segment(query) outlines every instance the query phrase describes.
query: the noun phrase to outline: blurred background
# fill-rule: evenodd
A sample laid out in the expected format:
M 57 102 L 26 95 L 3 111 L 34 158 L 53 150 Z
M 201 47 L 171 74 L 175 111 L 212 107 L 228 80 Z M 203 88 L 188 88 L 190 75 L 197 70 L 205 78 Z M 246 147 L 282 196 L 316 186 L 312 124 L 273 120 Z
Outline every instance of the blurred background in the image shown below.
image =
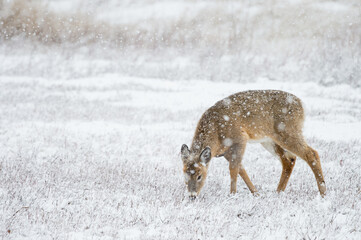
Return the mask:
M 326 86 L 344 83 L 356 87 L 361 86 L 361 2 L 357 0 L 289 0 L 285 1 L 267 0 L 239 0 L 235 1 L 219 0 L 141 0 L 137 1 L 101 0 L 88 1 L 80 0 L 45 0 L 41 1 L 17 0 L 0 0 L 0 75 L 25 75 L 67 79 L 93 76 L 110 73 L 116 73 L 130 76 L 172 79 L 200 79 L 218 81 L 251 82 L 261 78 L 280 81 L 295 82 L 312 81 Z

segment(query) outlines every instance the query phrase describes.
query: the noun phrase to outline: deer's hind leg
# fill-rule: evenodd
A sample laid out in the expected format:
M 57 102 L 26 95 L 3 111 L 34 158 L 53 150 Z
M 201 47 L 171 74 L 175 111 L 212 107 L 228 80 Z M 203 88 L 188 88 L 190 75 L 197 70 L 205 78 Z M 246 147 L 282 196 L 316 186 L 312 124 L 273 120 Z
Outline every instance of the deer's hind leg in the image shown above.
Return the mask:
M 281 176 L 277 190 L 278 192 L 283 191 L 284 191 L 287 185 L 289 179 L 291 175 L 295 164 L 296 158 L 296 156 L 286 151 L 281 147 L 277 144 L 275 144 L 275 151 L 276 153 L 280 158 L 282 165 L 282 172 Z
M 279 157 L 282 165 L 282 172 L 280 180 L 278 185 L 277 192 L 284 191 L 287 185 L 289 179 L 293 170 L 295 164 L 296 156 L 289 152 L 285 150 L 280 146 L 274 142 L 272 141 L 270 142 L 265 142 L 261 143 L 263 147 L 273 155 Z
M 276 137 L 275 142 L 283 148 L 289 151 L 298 156 L 306 161 L 312 170 L 316 179 L 319 191 L 322 197 L 325 195 L 326 189 L 323 173 L 322 171 L 320 159 L 317 151 L 310 147 L 305 141 L 302 136 L 296 135 L 298 136 L 292 135 L 288 135 L 284 136 Z

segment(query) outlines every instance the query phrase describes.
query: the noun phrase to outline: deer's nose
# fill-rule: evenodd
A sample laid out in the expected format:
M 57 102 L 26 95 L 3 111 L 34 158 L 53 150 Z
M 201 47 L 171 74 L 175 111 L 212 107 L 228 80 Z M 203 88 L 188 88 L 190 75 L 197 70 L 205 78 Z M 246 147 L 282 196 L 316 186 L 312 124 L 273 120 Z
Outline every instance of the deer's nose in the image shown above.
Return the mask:
M 197 192 L 193 191 L 191 192 L 189 192 L 189 198 L 192 200 L 196 199 L 197 196 Z

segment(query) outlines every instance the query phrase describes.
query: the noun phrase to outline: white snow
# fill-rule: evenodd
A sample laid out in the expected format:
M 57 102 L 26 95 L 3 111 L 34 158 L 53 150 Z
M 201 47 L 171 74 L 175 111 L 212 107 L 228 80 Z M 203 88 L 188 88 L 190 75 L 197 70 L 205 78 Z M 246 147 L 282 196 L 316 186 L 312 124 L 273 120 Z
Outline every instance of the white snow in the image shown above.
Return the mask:
M 224 145 L 228 147 L 232 145 L 233 143 L 232 139 L 229 138 L 225 138 L 223 141 L 223 145 Z
M 229 121 L 230 120 L 229 116 L 225 115 L 223 117 L 225 121 Z
M 286 99 L 286 100 L 288 104 L 292 104 L 294 100 L 293 97 L 294 96 L 288 95 Z
M 231 104 L 231 100 L 228 98 L 223 99 L 222 101 L 225 106 L 229 106 Z
M 280 131 L 284 131 L 286 126 L 285 123 L 281 122 L 277 125 L 278 130 Z
M 0 86 L 3 90 L 1 97 L 0 145 L 1 149 L 0 202 L 3 219 L 0 223 L 3 229 L 10 230 L 14 239 L 23 236 L 40 239 L 50 236 L 60 236 L 66 238 L 125 238 L 129 239 L 148 238 L 195 238 L 201 235 L 211 238 L 235 238 L 240 235 L 246 238 L 299 238 L 305 235 L 322 238 L 360 238 L 360 157 L 361 110 L 353 108 L 352 101 L 359 101 L 358 89 L 348 89 L 348 95 L 341 91 L 335 92 L 333 87 L 325 87 L 311 83 L 289 84 L 282 82 L 260 80 L 247 84 L 194 81 L 187 85 L 180 81 L 140 79 L 115 75 L 106 75 L 98 78 L 62 80 L 27 77 L 1 77 Z M 206 109 L 220 99 L 234 92 L 248 89 L 267 88 L 270 84 L 276 89 L 286 90 L 299 96 L 311 110 L 306 114 L 305 135 L 309 144 L 319 152 L 326 180 L 327 194 L 324 199 L 320 198 L 314 177 L 308 165 L 299 158 L 287 188 L 281 195 L 275 192 L 281 172 L 281 164 L 258 144 L 248 146 L 243 161 L 244 166 L 259 191 L 259 197 L 252 196 L 240 178 L 237 194 L 229 196 L 229 176 L 227 162 L 222 158 L 212 160 L 205 185 L 196 201 L 190 202 L 185 197 L 187 193 L 182 177 L 182 163 L 179 152 L 183 143 L 190 144 L 198 119 Z M 337 102 L 325 106 L 322 99 L 342 101 L 343 108 L 333 108 Z M 154 103 L 163 98 L 162 104 L 147 104 L 141 100 L 144 94 Z M 132 88 L 133 84 L 142 84 L 142 90 Z M 169 88 L 182 90 L 169 94 Z M 108 92 L 119 92 L 106 99 Z M 329 112 L 320 118 L 319 112 Z M 80 94 L 72 94 L 75 87 Z M 208 95 L 196 95 L 203 91 Z

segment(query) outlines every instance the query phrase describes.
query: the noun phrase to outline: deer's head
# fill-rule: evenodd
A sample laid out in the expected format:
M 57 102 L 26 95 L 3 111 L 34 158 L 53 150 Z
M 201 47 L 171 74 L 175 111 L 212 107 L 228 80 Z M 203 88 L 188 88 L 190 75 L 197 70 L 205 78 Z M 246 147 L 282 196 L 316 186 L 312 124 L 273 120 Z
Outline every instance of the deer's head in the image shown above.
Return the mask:
M 187 185 L 188 192 L 191 199 L 195 199 L 199 193 L 205 182 L 206 177 L 209 163 L 211 159 L 211 149 L 208 147 L 204 148 L 200 154 L 193 153 L 189 150 L 187 145 L 183 144 L 181 150 L 181 155 L 183 163 L 183 168 L 185 184 Z

